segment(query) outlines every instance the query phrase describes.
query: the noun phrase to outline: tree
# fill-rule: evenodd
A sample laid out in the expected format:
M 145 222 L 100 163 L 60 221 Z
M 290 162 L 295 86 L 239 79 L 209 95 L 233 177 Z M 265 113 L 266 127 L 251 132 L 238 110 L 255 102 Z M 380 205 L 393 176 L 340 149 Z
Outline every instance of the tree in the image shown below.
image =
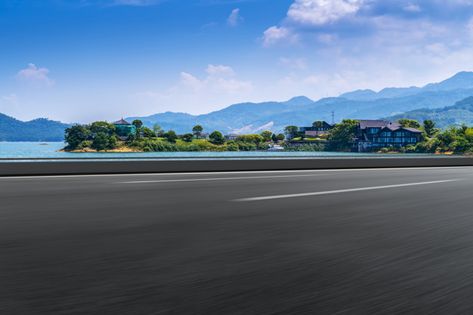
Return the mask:
M 91 123 L 90 128 L 89 128 L 91 132 L 93 137 L 94 137 L 99 133 L 104 133 L 108 135 L 112 135 L 115 134 L 116 130 L 115 126 L 114 125 L 104 121 L 99 121 Z
M 146 127 L 143 127 L 142 130 L 143 136 L 146 138 L 156 138 L 156 133 L 152 130 Z
M 256 134 L 250 134 L 248 135 L 241 135 L 237 137 L 237 141 L 249 143 L 253 143 L 257 145 L 258 145 L 263 142 L 264 142 L 264 138 L 260 135 Z
M 220 145 L 224 143 L 224 138 L 221 132 L 217 131 L 215 131 L 211 133 L 209 137 L 211 143 L 218 145 Z
M 189 134 L 185 134 L 181 136 L 182 140 L 189 143 L 192 142 L 193 138 L 193 134 L 187 133 Z
M 272 142 L 277 143 L 278 142 L 278 138 L 276 134 L 272 134 L 271 138 Z
M 113 149 L 116 147 L 117 143 L 117 139 L 115 135 L 109 135 L 103 132 L 98 132 L 95 136 L 92 142 L 91 147 L 97 151 L 101 151 L 109 149 Z
M 164 134 L 164 138 L 166 138 L 168 142 L 173 143 L 175 143 L 178 137 L 177 137 L 176 133 L 172 130 L 168 131 L 168 132 Z
M 282 134 L 278 134 L 277 137 L 278 141 L 284 141 L 285 139 L 285 135 L 281 133 Z
M 160 125 L 156 124 L 154 124 L 153 129 L 153 130 L 156 135 L 156 136 L 161 137 L 163 136 L 164 132 L 161 127 Z
M 74 150 L 75 149 L 84 141 L 88 140 L 90 136 L 91 132 L 87 126 L 79 125 L 75 125 L 68 128 L 65 131 L 65 141 L 66 141 L 68 145 L 68 149 Z
M 409 119 L 402 119 L 398 120 L 398 122 L 402 127 L 411 128 L 419 129 L 421 126 L 419 122 L 415 120 Z
M 285 127 L 284 131 L 286 135 L 289 139 L 295 138 L 297 136 L 299 128 L 296 126 L 288 126 L 286 127 Z
M 358 127 L 358 121 L 354 120 L 344 120 L 340 123 L 335 125 L 333 129 L 329 133 L 328 139 L 329 143 L 329 149 L 338 151 L 339 150 L 348 150 L 352 148 L 355 139 L 357 135 Z
M 141 120 L 137 119 L 135 120 L 133 120 L 132 125 L 136 127 L 137 130 L 141 129 L 143 126 L 143 122 Z
M 429 138 L 431 138 L 436 135 L 439 131 L 436 127 L 435 122 L 434 122 L 431 120 L 425 120 L 423 124 L 425 133 Z
M 201 138 L 203 130 L 203 127 L 201 125 L 197 125 L 195 126 L 194 126 L 192 130 L 193 134 L 196 138 Z
M 266 142 L 270 142 L 272 138 L 273 133 L 270 131 L 264 131 L 261 133 L 261 137 L 262 136 L 264 141 Z

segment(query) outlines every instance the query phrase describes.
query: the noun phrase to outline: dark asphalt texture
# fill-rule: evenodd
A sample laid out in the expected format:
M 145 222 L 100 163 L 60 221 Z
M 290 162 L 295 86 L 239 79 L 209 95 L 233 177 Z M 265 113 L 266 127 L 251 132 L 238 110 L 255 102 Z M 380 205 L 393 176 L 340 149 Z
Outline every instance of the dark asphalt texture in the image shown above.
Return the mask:
M 0 178 L 0 314 L 473 314 L 473 167 L 449 168 L 240 173 L 174 174 L 62 177 Z M 234 201 L 244 198 L 418 183 L 444 180 L 458 180 L 443 183 L 261 201 Z

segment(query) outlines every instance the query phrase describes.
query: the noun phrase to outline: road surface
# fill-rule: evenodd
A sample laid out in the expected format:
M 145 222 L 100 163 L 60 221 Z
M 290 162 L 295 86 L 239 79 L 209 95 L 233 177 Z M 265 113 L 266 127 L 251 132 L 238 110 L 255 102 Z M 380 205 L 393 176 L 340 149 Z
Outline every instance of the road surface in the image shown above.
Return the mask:
M 0 314 L 410 314 L 473 314 L 473 168 L 392 169 L 264 172 L 214 173 L 0 178 Z

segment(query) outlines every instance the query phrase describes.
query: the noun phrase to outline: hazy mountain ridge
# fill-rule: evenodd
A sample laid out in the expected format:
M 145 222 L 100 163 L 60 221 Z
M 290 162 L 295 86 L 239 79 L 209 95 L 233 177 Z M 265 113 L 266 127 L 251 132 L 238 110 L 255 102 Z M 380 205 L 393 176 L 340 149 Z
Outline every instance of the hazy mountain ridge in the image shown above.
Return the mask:
M 429 119 L 435 121 L 438 127 L 445 128 L 450 126 L 473 125 L 473 97 L 469 97 L 456 103 L 455 105 L 437 109 L 419 109 L 390 117 L 387 119 L 395 120 L 403 118 L 415 119 L 421 121 Z
M 332 112 L 334 112 L 336 122 L 346 118 L 361 119 L 374 119 L 391 116 L 421 108 L 433 109 L 450 106 L 458 101 L 473 95 L 473 72 L 461 72 L 442 82 L 429 84 L 421 88 L 417 87 L 399 88 L 386 88 L 377 93 L 371 90 L 360 90 L 343 94 L 338 97 L 325 98 L 317 101 L 313 101 L 303 96 L 294 98 L 286 102 L 245 103 L 232 105 L 224 109 L 207 114 L 196 116 L 170 113 L 158 114 L 146 117 L 134 117 L 129 119 L 139 118 L 143 120 L 146 125 L 151 126 L 157 123 L 165 129 L 173 129 L 179 132 L 189 132 L 193 125 L 200 124 L 208 131 L 219 130 L 225 133 L 231 133 L 243 130 L 259 130 L 261 126 L 272 124 L 272 131 L 282 131 L 286 125 L 296 125 L 300 126 L 309 125 L 315 120 L 332 121 Z
M 59 122 L 43 118 L 41 118 L 25 122 L 21 121 L 9 116 L 0 113 L 0 141 L 63 141 L 64 137 L 64 130 L 70 125 Z

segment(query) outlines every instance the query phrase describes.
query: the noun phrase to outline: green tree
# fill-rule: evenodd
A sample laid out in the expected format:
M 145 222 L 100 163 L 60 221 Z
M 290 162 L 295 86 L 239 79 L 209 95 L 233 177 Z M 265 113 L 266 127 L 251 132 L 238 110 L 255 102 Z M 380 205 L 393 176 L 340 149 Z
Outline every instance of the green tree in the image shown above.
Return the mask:
M 192 142 L 193 138 L 193 134 L 187 133 L 189 134 L 185 134 L 181 136 L 182 140 L 189 143 Z
M 117 144 L 117 139 L 115 135 L 110 135 L 106 133 L 102 132 L 98 132 L 95 136 L 92 142 L 91 147 L 97 151 L 101 151 L 115 148 Z
M 113 124 L 103 121 L 99 121 L 91 123 L 90 128 L 89 128 L 91 132 L 93 137 L 94 137 L 99 133 L 104 133 L 111 136 L 111 135 L 115 134 L 116 130 L 115 126 Z
M 357 135 L 358 127 L 359 123 L 355 120 L 344 120 L 340 123 L 335 125 L 333 129 L 329 133 L 328 137 L 329 145 L 329 150 L 341 151 L 350 150 Z
M 281 133 L 277 135 L 277 137 L 278 141 L 284 141 L 285 139 L 285 135 Z
M 142 127 L 142 132 L 144 137 L 147 138 L 156 138 L 156 133 L 152 130 L 151 129 L 146 127 Z
M 297 126 L 289 126 L 285 127 L 284 131 L 287 137 L 287 138 L 291 139 L 296 137 L 298 133 L 299 129 Z
M 81 144 L 83 142 L 89 139 L 91 132 L 87 126 L 81 125 L 74 125 L 65 130 L 65 140 L 68 145 L 68 149 L 74 150 L 74 149 L 78 148 Z
M 252 143 L 258 145 L 263 142 L 264 142 L 264 138 L 260 135 L 256 134 L 251 134 L 247 135 L 241 135 L 237 137 L 237 141 L 241 142 Z
M 267 130 L 268 131 L 263 131 L 260 135 L 262 136 L 264 141 L 266 142 L 270 142 L 272 138 L 273 134 L 272 132 Z
M 215 131 L 211 133 L 209 137 L 211 143 L 218 145 L 220 145 L 224 143 L 224 138 L 221 132 L 217 131 Z
M 141 120 L 137 119 L 135 120 L 133 120 L 132 125 L 136 127 L 137 130 L 141 129 L 143 126 L 143 122 Z
M 324 126 L 324 122 L 322 121 L 317 121 L 313 122 L 312 126 L 318 128 L 322 128 Z
M 164 132 L 160 125 L 156 124 L 154 124 L 153 129 L 154 133 L 159 137 L 162 137 L 164 133 Z
M 435 122 L 431 120 L 425 120 L 423 124 L 424 130 L 426 135 L 430 138 L 434 137 L 439 131 L 436 127 Z
M 412 128 L 419 129 L 421 126 L 419 122 L 415 120 L 409 119 L 399 119 L 398 122 L 402 127 Z
M 172 130 L 169 131 L 164 134 L 164 138 L 166 138 L 168 142 L 173 143 L 175 143 L 178 138 L 176 133 Z
M 201 138 L 203 130 L 203 127 L 201 125 L 197 125 L 193 127 L 192 131 L 194 136 L 199 139 L 200 138 Z
M 272 134 L 271 139 L 273 143 L 277 143 L 278 142 L 278 138 L 276 134 Z

